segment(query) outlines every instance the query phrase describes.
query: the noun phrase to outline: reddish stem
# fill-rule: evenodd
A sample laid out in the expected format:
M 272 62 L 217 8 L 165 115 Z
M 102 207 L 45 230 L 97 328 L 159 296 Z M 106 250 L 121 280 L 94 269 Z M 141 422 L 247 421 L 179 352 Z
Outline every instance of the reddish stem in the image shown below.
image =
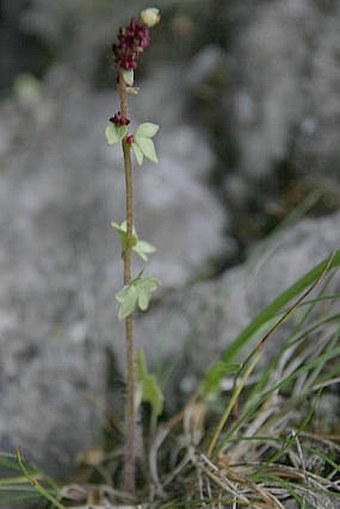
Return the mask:
M 126 365 L 127 387 L 127 393 L 125 415 L 127 433 L 126 438 L 125 466 L 124 477 L 124 490 L 133 494 L 135 491 L 135 410 L 134 391 L 135 387 L 134 374 L 133 322 L 132 315 L 129 315 L 125 320 Z M 123 255 L 124 265 L 124 286 L 129 285 L 131 281 L 131 247 L 133 224 L 133 202 L 132 171 L 130 146 L 125 137 L 122 141 L 122 146 L 124 161 L 126 196 L 126 221 L 127 225 L 126 232 L 126 244 Z M 123 118 L 128 118 L 126 94 L 126 84 L 120 72 L 119 77 L 119 85 L 120 107 Z

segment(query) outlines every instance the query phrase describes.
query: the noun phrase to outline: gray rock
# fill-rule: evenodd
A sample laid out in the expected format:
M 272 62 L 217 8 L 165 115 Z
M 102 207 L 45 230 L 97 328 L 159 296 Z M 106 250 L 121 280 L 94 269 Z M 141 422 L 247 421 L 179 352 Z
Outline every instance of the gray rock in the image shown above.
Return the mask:
M 291 157 L 291 151 L 296 152 L 295 163 L 299 172 L 316 174 L 321 171 L 334 176 L 338 175 L 339 147 L 335 137 L 339 127 L 340 100 L 336 88 L 340 70 L 336 60 L 340 45 L 339 29 L 340 7 L 338 2 L 328 2 L 328 9 L 316 2 L 290 0 L 284 3 L 277 1 L 269 3 L 257 2 L 247 9 L 236 7 L 235 15 L 240 27 L 233 39 L 234 74 L 237 85 L 234 96 L 234 127 L 235 137 L 238 141 L 240 158 L 239 167 L 246 174 L 255 179 L 268 175 L 277 162 Z
M 224 21 L 225 37 L 219 45 L 208 42 L 195 56 L 188 67 L 188 81 L 197 105 L 195 111 L 210 134 L 212 144 L 218 157 L 218 177 L 224 183 L 226 199 L 234 211 L 235 234 L 242 244 L 248 244 L 247 237 L 258 237 L 259 231 L 297 205 L 310 193 L 320 193 L 321 200 L 317 207 L 322 212 L 334 212 L 340 206 L 339 151 L 338 143 L 340 100 L 337 85 L 340 75 L 337 59 L 340 48 L 339 26 L 340 22 L 340 2 L 312 2 L 308 0 L 289 0 L 285 2 L 275 1 L 229 2 L 219 6 L 218 17 Z M 257 213 L 257 217 L 244 217 L 245 209 L 248 215 Z
M 235 96 L 236 137 L 238 141 L 240 157 L 239 165 L 243 172 L 256 179 L 270 173 L 274 163 L 287 155 L 290 132 L 295 121 L 300 117 L 303 102 L 300 70 L 307 57 L 307 50 L 300 23 L 301 16 L 309 13 L 310 9 L 307 5 L 300 5 L 299 10 L 294 2 L 286 2 L 284 6 L 278 2 L 272 2 L 271 5 L 257 4 L 247 15 L 243 29 L 235 41 L 235 71 L 240 81 Z

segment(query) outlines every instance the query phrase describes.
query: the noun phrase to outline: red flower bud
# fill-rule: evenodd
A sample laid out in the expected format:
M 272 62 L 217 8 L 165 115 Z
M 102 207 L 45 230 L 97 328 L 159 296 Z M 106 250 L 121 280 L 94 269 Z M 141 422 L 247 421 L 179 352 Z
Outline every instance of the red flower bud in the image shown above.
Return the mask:
M 114 116 L 109 119 L 109 121 L 118 126 L 130 125 L 130 120 L 124 117 L 120 111 L 118 111 Z
M 118 34 L 118 43 L 115 43 L 112 48 L 116 64 L 118 68 L 128 70 L 134 70 L 137 66 L 137 60 L 144 49 L 148 46 L 150 41 L 149 34 L 149 30 L 147 24 L 139 23 L 133 17 L 128 26 L 124 28 L 120 28 Z

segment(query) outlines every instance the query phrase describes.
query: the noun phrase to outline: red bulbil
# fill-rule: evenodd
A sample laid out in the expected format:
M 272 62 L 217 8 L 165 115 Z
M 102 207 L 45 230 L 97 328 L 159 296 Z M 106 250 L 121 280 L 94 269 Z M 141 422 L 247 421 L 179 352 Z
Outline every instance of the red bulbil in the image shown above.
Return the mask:
M 114 125 L 121 126 L 129 125 L 130 124 L 130 120 L 124 117 L 120 111 L 118 111 L 114 116 L 109 119 L 109 121 L 113 123 Z
M 128 135 L 126 138 L 126 142 L 130 145 L 133 143 L 134 139 L 133 135 Z

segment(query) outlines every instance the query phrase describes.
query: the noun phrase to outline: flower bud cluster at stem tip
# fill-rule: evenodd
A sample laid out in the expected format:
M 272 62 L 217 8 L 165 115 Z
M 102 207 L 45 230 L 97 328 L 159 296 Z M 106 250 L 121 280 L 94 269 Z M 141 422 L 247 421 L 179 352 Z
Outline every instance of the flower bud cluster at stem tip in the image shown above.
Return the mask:
M 112 47 L 115 59 L 115 62 L 118 68 L 129 71 L 137 69 L 137 61 L 144 49 L 148 47 L 150 40 L 149 33 L 149 29 L 159 23 L 160 19 L 160 11 L 156 8 L 149 8 L 142 11 L 139 23 L 135 18 L 132 18 L 128 26 L 120 28 L 118 34 L 118 42 L 114 43 Z
M 119 29 L 118 38 L 118 43 L 115 43 L 112 48 L 115 56 L 115 61 L 118 68 L 128 70 L 135 70 L 137 67 L 137 60 L 140 55 L 149 44 L 149 31 L 146 25 L 137 23 L 136 19 L 132 18 L 128 27 Z

